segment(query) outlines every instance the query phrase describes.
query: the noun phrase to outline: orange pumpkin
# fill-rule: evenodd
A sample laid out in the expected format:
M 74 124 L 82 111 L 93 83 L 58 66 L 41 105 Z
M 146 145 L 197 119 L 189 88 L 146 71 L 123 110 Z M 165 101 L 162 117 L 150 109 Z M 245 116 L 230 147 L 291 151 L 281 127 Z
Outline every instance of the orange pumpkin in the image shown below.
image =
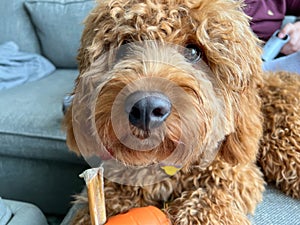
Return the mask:
M 147 206 L 149 207 L 134 208 L 130 210 L 126 213 L 117 215 L 109 218 L 105 225 L 171 225 L 170 221 L 164 213 L 159 209 L 153 206 Z

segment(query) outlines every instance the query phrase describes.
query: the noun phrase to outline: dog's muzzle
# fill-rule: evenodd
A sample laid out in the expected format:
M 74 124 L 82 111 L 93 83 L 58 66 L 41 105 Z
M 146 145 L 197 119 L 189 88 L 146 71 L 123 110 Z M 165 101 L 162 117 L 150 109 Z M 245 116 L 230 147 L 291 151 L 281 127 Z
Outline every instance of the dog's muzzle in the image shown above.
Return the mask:
M 125 104 L 125 110 L 128 114 L 129 122 L 134 126 L 145 131 L 149 131 L 162 125 L 162 124 L 167 118 L 170 115 L 172 106 L 170 101 L 168 97 L 162 93 L 156 92 L 152 92 L 136 91 L 127 97 Z

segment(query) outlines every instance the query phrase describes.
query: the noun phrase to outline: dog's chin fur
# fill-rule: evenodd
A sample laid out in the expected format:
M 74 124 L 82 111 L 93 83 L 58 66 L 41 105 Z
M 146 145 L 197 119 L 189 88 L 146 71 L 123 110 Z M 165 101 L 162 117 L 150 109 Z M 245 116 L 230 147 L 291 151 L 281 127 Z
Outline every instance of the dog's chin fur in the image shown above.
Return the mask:
M 105 184 L 105 191 L 108 217 L 123 212 L 133 207 L 152 205 L 161 207 L 164 202 L 169 202 L 169 206 L 164 210 L 174 224 L 250 224 L 246 214 L 253 212 L 257 203 L 261 201 L 264 181 L 261 173 L 255 163 L 257 159 L 260 139 L 262 135 L 263 121 L 259 91 L 264 85 L 261 67 L 261 52 L 260 43 L 249 27 L 249 18 L 242 12 L 242 2 L 231 0 L 181 0 L 167 1 L 146 0 L 101 0 L 85 21 L 85 26 L 78 55 L 80 74 L 77 79 L 74 93 L 79 99 L 82 105 L 74 110 L 72 105 L 65 116 L 65 125 L 67 133 L 67 145 L 75 152 L 82 153 L 74 134 L 72 118 L 84 114 L 89 105 L 83 100 L 89 96 L 85 93 L 79 97 L 83 89 L 88 93 L 97 91 L 95 106 L 85 120 L 95 124 L 95 134 L 114 158 L 126 165 L 145 166 L 163 162 L 167 165 L 179 165 L 182 169 L 174 176 L 167 180 L 143 187 L 120 185 L 107 180 Z M 124 109 L 125 99 L 131 94 L 140 90 L 163 93 L 169 98 L 172 105 L 171 113 L 162 126 L 145 132 L 129 124 L 128 117 Z M 198 46 L 202 51 L 202 60 L 195 62 L 190 62 L 179 49 L 191 44 Z M 89 216 L 86 211 L 80 211 L 75 220 L 74 224 L 89 224 Z M 118 52 L 126 42 L 130 44 L 130 55 L 118 57 Z M 84 154 L 93 155 L 95 148 L 86 142 Z M 88 79 L 88 85 L 82 86 Z M 122 171 L 113 171 L 125 175 Z

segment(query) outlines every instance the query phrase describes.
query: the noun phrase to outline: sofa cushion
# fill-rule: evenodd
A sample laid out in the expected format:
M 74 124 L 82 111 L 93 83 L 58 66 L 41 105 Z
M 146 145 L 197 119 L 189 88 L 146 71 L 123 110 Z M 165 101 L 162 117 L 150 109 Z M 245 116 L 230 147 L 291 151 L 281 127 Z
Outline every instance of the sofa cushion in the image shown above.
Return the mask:
M 63 118 L 62 107 L 63 97 L 71 91 L 74 84 L 74 80 L 78 74 L 78 70 L 57 70 L 52 74 L 39 80 L 28 83 L 9 89 L 0 91 L 0 182 L 0 196 L 5 198 L 24 201 L 33 203 L 45 212 L 53 214 L 64 214 L 70 206 L 72 200 L 71 196 L 81 190 L 85 182 L 77 176 L 86 168 L 86 164 L 83 159 L 70 152 L 67 147 L 65 141 L 65 135 L 61 128 L 61 122 Z
M 78 177 L 78 175 L 88 168 L 84 164 L 61 162 L 63 161 L 37 159 L 28 157 L 4 155 L 0 154 L 0 194 L 3 198 L 16 200 L 24 202 L 29 202 L 34 204 L 40 208 L 44 213 L 62 215 L 66 213 L 70 207 L 71 203 L 74 199 L 72 196 L 80 191 L 85 185 L 84 180 Z M 59 151 L 54 151 L 52 146 L 48 151 L 61 155 Z M 34 223 L 16 223 L 19 225 L 31 225 Z M 30 152 L 30 149 L 21 149 L 25 152 Z M 40 152 L 45 151 L 46 145 Z M 47 145 L 49 147 L 51 143 Z
M 76 68 L 77 64 L 76 59 L 77 51 L 79 47 L 81 34 L 83 29 L 83 21 L 96 2 L 93 0 L 43 0 L 31 0 L 24 3 L 36 28 L 39 39 L 41 43 L 42 53 L 58 67 L 65 68 Z
M 20 50 L 33 53 L 40 53 L 40 49 L 38 40 L 34 30 L 34 28 L 26 11 L 24 5 L 24 0 L 1 0 L 0 9 L 0 13 L 1 17 L 0 22 L 0 44 L 9 41 L 14 41 L 20 46 Z
M 51 160 L 57 160 L 63 162 L 81 162 L 76 155 L 70 153 L 65 143 L 65 135 L 61 128 L 61 122 L 63 118 L 62 107 L 63 97 L 72 90 L 75 78 L 78 74 L 77 70 L 56 70 L 54 73 L 42 79 L 9 89 L 0 91 L 0 103 L 1 107 L 0 114 L 0 155 L 6 155 L 25 158 Z
M 265 193 L 264 191 L 263 200 L 258 206 L 255 212 L 254 216 L 251 217 L 252 224 L 257 225 L 292 225 L 299 224 L 300 218 L 300 202 L 298 199 L 294 199 L 286 195 L 273 186 L 271 185 L 267 185 Z

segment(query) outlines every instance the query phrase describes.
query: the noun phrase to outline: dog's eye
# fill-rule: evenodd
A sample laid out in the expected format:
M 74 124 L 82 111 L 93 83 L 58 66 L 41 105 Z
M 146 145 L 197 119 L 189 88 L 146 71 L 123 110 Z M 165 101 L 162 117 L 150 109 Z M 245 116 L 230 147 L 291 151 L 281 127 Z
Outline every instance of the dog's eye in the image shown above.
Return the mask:
M 183 53 L 185 58 L 190 62 L 195 63 L 199 61 L 202 57 L 202 51 L 200 47 L 194 44 L 188 44 L 185 48 Z

